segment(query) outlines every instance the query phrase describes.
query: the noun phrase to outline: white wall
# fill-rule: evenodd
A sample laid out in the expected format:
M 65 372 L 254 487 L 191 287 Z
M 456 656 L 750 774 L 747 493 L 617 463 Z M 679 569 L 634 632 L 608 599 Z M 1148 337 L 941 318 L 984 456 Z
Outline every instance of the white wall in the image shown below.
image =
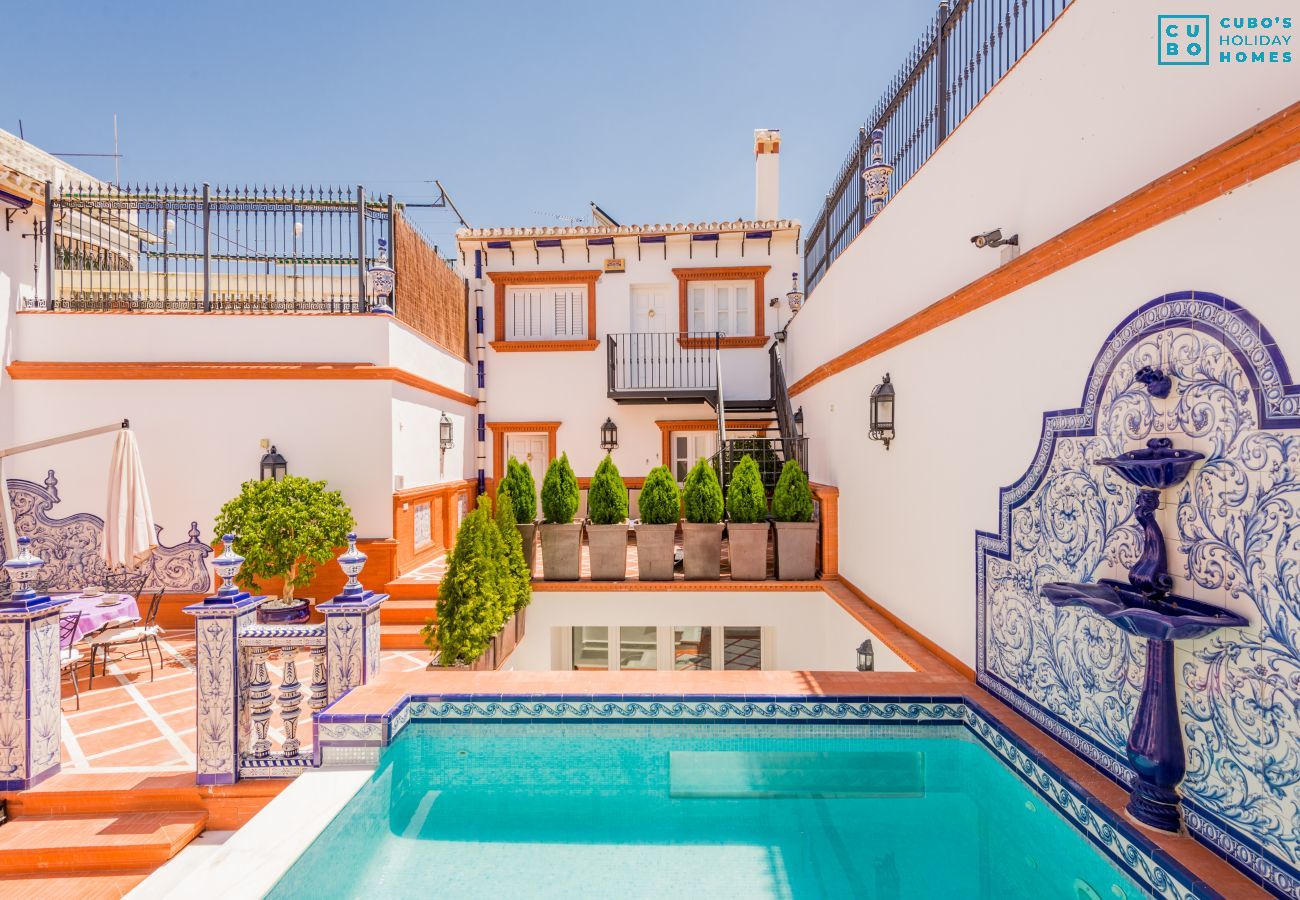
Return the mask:
M 509 659 L 507 668 L 525 671 L 548 671 L 552 669 L 552 628 L 583 625 L 696 626 L 759 626 L 772 630 L 765 633 L 765 656 L 771 653 L 771 670 L 852 671 L 855 667 L 857 645 L 873 634 L 820 589 L 794 592 L 678 591 L 636 592 L 535 592 L 527 613 L 526 635 Z M 880 639 L 873 639 L 877 671 L 912 671 Z
M 35 205 L 25 211 L 15 211 L 11 222 L 7 228 L 0 229 L 0 362 L 9 359 L 8 350 L 13 340 L 17 307 L 36 296 L 36 272 L 33 267 L 35 251 L 33 237 L 22 237 L 32 233 L 41 211 Z M 0 366 L 0 411 L 12 409 L 13 399 L 11 383 L 7 372 Z M 0 448 L 12 444 L 12 417 L 0 413 Z

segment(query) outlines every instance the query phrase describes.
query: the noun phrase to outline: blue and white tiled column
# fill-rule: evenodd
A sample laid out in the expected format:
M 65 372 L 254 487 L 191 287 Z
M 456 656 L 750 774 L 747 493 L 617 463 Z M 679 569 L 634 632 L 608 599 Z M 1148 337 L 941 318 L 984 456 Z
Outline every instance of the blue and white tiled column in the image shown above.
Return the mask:
M 348 691 L 369 681 L 378 674 L 380 663 L 380 606 L 390 596 L 365 589 L 357 579 L 368 557 L 356 547 L 356 534 L 348 534 L 349 548 L 338 560 L 349 580 L 340 594 L 316 607 L 326 616 L 326 641 L 328 702 L 332 703 Z
M 267 600 L 267 596 L 253 596 L 236 588 L 233 579 L 243 561 L 233 550 L 234 536 L 225 535 L 223 553 L 214 560 L 214 566 L 224 582 L 216 594 L 183 610 L 196 618 L 196 679 L 197 709 L 196 782 L 201 785 L 233 784 L 238 780 L 241 752 L 251 746 L 250 712 L 240 685 L 248 683 L 247 663 L 239 649 L 239 635 L 256 623 L 256 608 Z

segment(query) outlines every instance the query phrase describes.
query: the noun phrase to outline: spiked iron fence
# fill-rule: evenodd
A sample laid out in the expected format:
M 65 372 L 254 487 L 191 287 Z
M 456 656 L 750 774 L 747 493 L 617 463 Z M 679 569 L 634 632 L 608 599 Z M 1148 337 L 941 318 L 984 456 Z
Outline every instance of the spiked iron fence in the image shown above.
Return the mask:
M 883 130 L 886 162 L 895 167 L 889 185 L 895 193 L 912 177 L 945 139 L 1072 1 L 1067 0 L 958 0 L 940 3 L 935 18 L 911 50 L 863 127 L 859 128 L 805 241 L 805 289 L 811 293 L 831 264 L 865 226 L 869 215 L 862 172 L 866 163 L 871 131 Z
M 381 200 L 368 198 L 363 187 L 238 187 L 214 189 L 207 185 L 162 187 L 100 185 L 47 190 L 46 251 L 46 285 L 37 309 L 94 311 L 141 310 L 358 313 L 369 310 L 366 271 L 379 257 L 378 240 L 388 241 L 392 259 L 394 204 L 391 194 Z

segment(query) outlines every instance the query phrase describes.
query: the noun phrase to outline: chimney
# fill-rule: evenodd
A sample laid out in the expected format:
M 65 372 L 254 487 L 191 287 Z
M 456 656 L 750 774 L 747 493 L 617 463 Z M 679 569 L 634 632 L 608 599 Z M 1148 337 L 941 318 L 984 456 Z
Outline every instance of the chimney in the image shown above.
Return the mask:
M 779 129 L 757 129 L 754 133 L 755 171 L 756 181 L 755 220 L 773 220 L 778 218 L 779 200 L 779 165 L 780 133 Z

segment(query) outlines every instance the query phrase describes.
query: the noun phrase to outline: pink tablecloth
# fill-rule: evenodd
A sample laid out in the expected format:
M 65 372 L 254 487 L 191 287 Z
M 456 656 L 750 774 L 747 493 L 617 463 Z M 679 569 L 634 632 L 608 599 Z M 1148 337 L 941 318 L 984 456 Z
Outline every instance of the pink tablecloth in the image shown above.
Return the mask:
M 75 641 L 79 641 L 88 634 L 97 630 L 115 619 L 124 618 L 139 618 L 139 609 L 136 601 L 132 596 L 125 594 L 106 594 L 94 597 L 84 597 L 78 594 L 62 608 L 61 617 L 80 611 L 81 617 L 77 625 Z M 98 606 L 102 601 L 113 599 L 123 601 L 113 606 Z

